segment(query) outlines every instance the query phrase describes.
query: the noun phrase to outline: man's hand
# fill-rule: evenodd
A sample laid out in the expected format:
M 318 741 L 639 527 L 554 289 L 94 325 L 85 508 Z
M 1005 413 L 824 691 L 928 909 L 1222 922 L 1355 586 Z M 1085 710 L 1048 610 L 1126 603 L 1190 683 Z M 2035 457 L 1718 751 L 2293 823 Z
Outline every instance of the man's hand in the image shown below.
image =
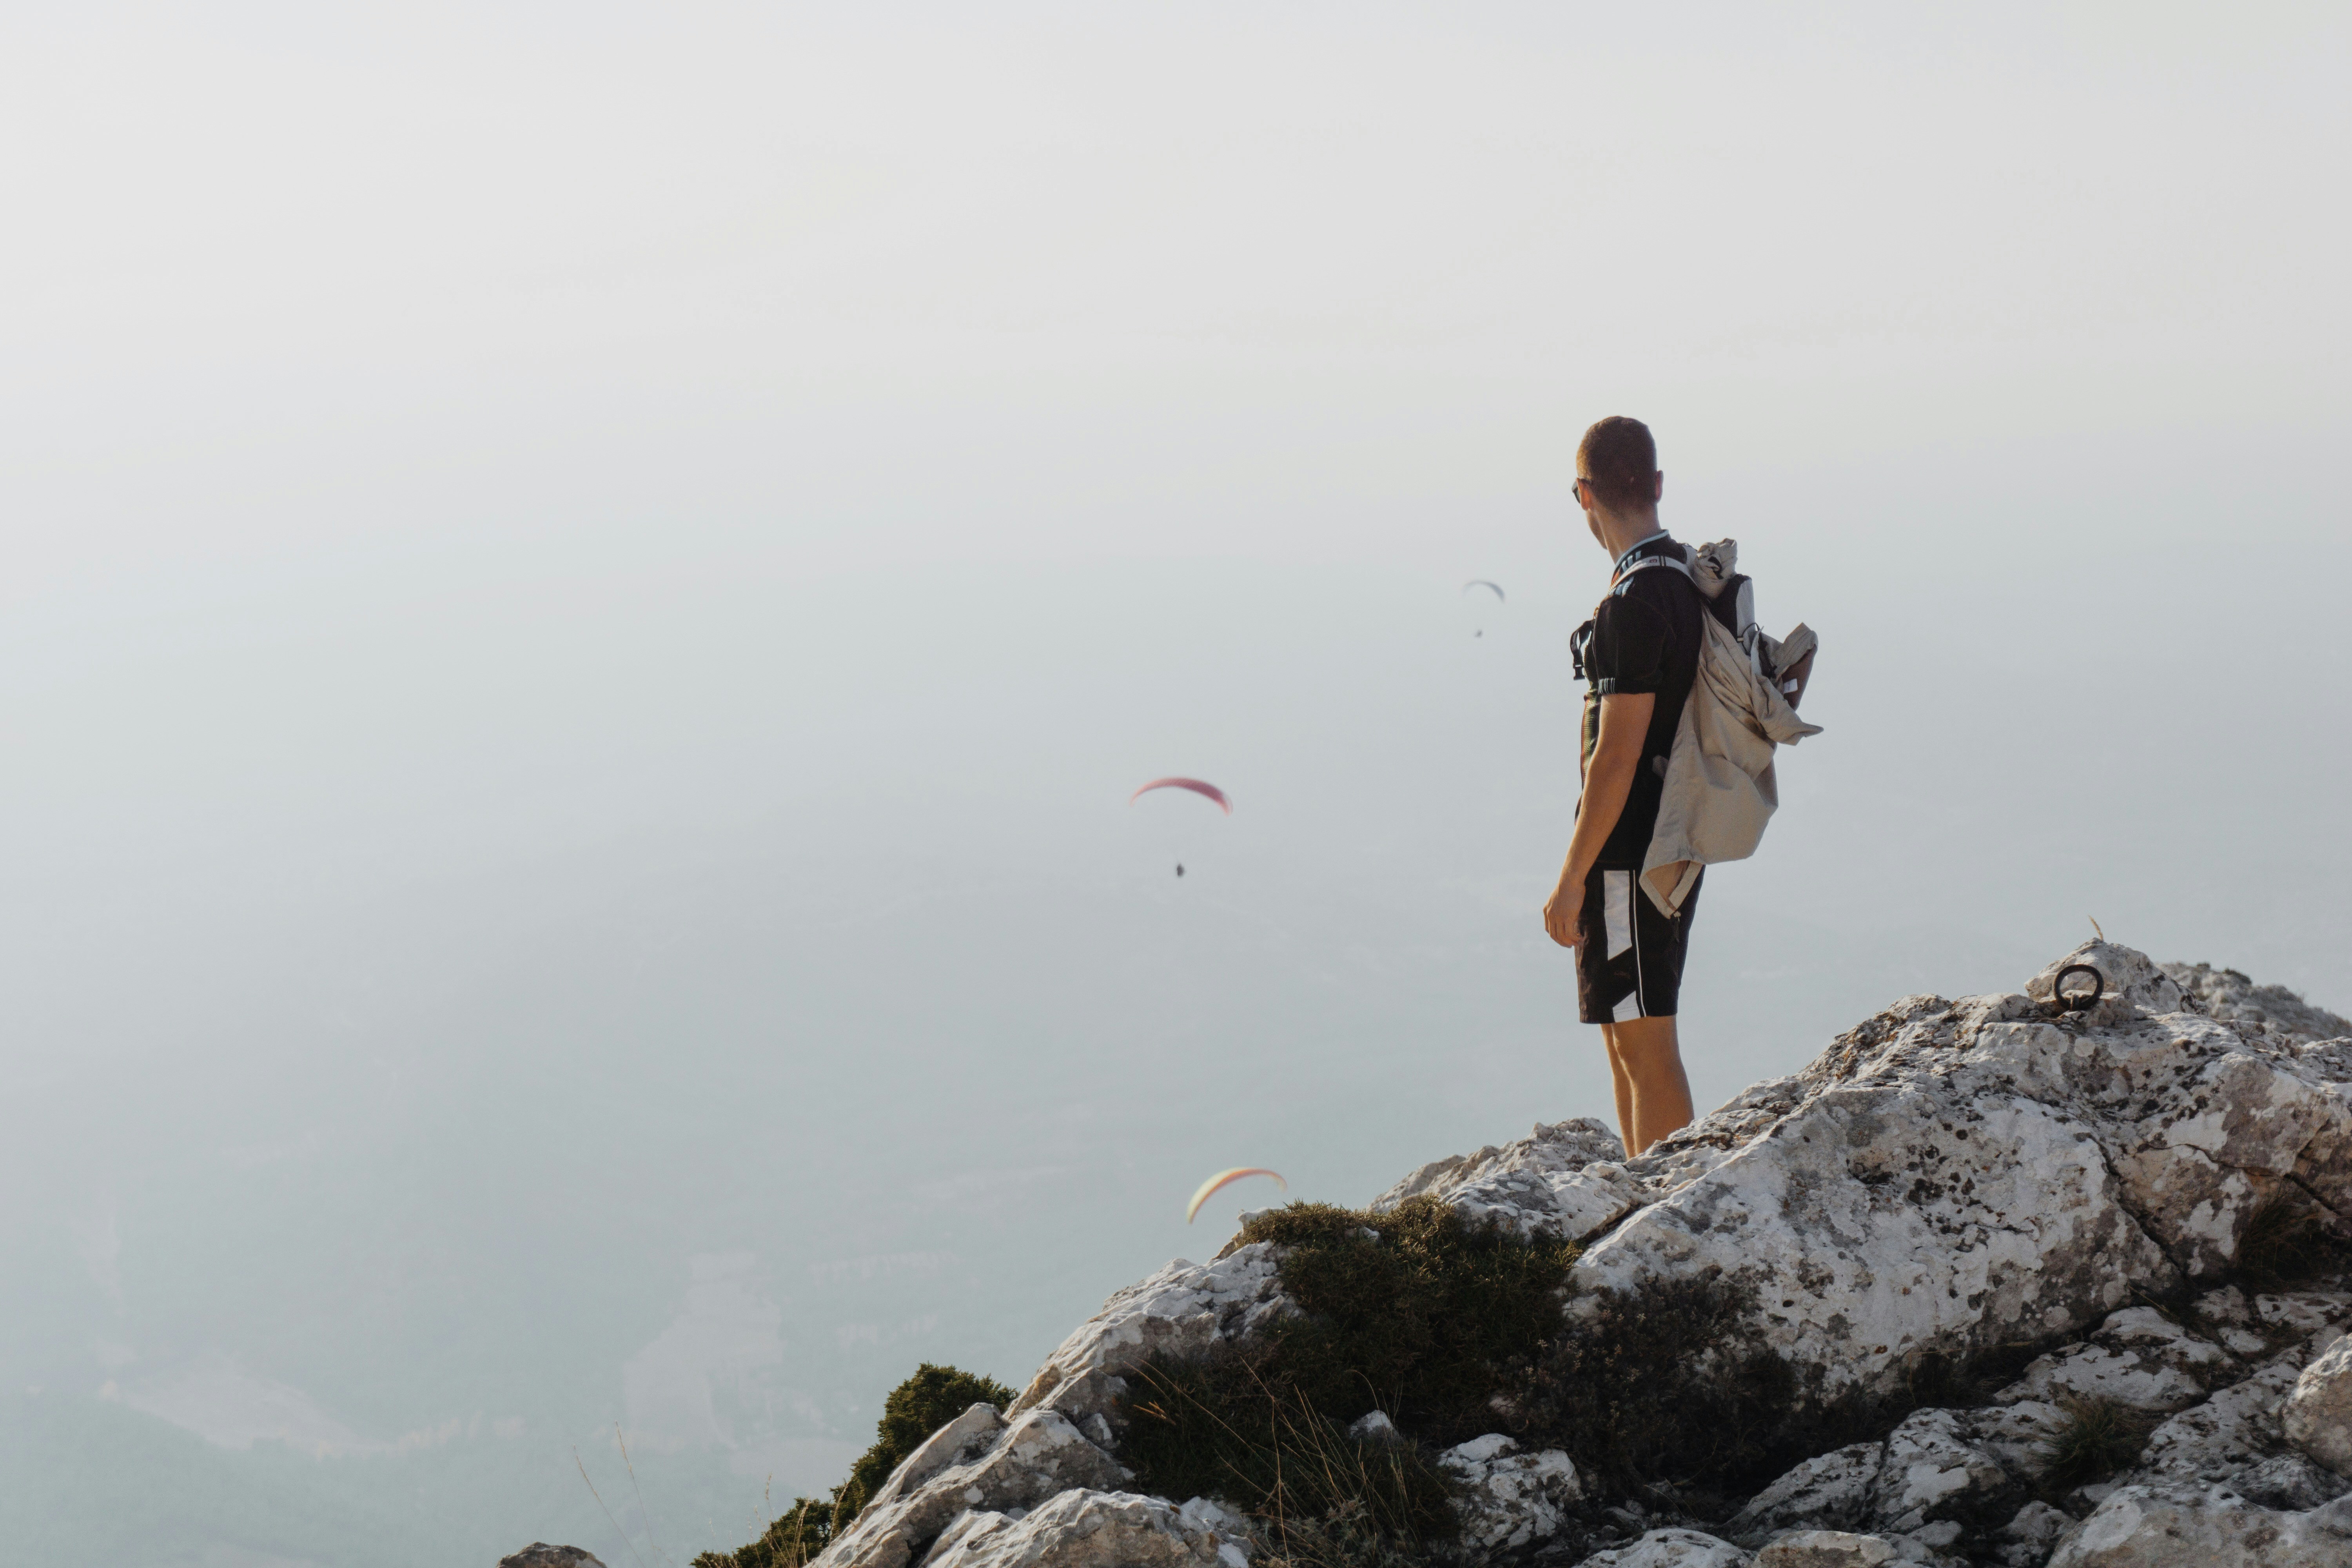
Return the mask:
M 1583 939 L 1580 920 L 1585 881 L 1580 878 L 1572 887 L 1564 879 L 1544 907 L 1545 929 L 1554 942 L 1561 946 L 1572 949 L 1580 947 Z

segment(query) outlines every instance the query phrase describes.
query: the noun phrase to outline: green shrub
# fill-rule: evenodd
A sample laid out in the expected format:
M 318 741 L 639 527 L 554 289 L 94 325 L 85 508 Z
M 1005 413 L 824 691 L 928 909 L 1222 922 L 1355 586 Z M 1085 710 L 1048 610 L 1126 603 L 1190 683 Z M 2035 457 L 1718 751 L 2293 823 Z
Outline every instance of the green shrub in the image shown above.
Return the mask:
M 1418 1444 L 1351 1439 L 1346 1426 L 1376 1408 L 1426 1444 L 1441 1447 L 1496 1429 L 1495 1395 L 1529 1384 L 1549 1335 L 1556 1334 L 1573 1247 L 1555 1240 L 1527 1244 L 1491 1223 L 1474 1224 L 1437 1199 L 1418 1198 L 1380 1214 L 1300 1202 L 1253 1218 L 1239 1239 L 1282 1246 L 1281 1287 L 1297 1311 L 1270 1324 L 1246 1346 L 1222 1342 L 1203 1357 L 1152 1359 L 1130 1376 L 1121 1454 L 1145 1489 L 1167 1496 L 1218 1495 L 1268 1521 L 1280 1556 L 1304 1564 L 1388 1552 L 1409 1552 L 1454 1531 L 1446 1481 Z
M 849 1478 L 824 1499 L 799 1499 L 756 1541 L 730 1553 L 706 1552 L 693 1559 L 693 1568 L 797 1568 L 817 1554 L 851 1522 L 894 1470 L 928 1437 L 978 1402 L 1006 1409 L 1015 1397 L 1014 1391 L 991 1379 L 951 1367 L 925 1363 L 887 1396 L 874 1445 L 854 1464 Z
M 1792 1447 L 1808 1447 L 1826 1434 L 1810 1428 L 1847 1426 L 1858 1413 L 1842 1408 L 1804 1416 L 1797 1380 L 1785 1361 L 1769 1350 L 1753 1326 L 1753 1290 L 1712 1275 L 1647 1280 L 1631 1291 L 1596 1291 L 1557 1333 L 1521 1405 L 1533 1434 L 1571 1454 L 1580 1469 L 1610 1489 L 1633 1491 L 1662 1481 L 1713 1489 L 1750 1481 Z
M 1003 1411 L 1016 1397 L 1013 1390 L 994 1381 L 951 1367 L 925 1363 L 887 1396 L 874 1445 L 854 1464 L 849 1478 L 834 1491 L 833 1531 L 842 1531 L 905 1458 L 928 1437 L 977 1403 L 987 1403 Z
M 1524 1242 L 1490 1222 L 1474 1225 L 1446 1203 L 1423 1196 L 1380 1215 L 1301 1202 L 1258 1216 L 1241 1233 L 1244 1242 L 1269 1241 L 1288 1249 L 1280 1265 L 1282 1289 L 1299 1311 L 1267 1329 L 1281 1383 L 1300 1392 L 1320 1414 L 1344 1424 L 1377 1408 L 1416 1436 L 1442 1447 L 1496 1429 L 1494 1394 L 1526 1385 L 1547 1342 L 1559 1331 L 1562 1297 L 1578 1248 L 1559 1241 Z
M 798 1568 L 823 1551 L 832 1539 L 833 1503 L 830 1498 L 816 1500 L 797 1498 L 788 1510 L 773 1521 L 759 1539 L 731 1552 L 705 1552 L 693 1558 L 691 1568 Z

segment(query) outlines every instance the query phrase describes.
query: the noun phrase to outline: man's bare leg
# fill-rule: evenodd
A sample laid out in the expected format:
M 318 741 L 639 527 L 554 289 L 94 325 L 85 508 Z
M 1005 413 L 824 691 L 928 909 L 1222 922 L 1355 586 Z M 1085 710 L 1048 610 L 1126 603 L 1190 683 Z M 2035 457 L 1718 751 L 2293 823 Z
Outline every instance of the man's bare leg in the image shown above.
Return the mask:
M 1605 1047 L 1612 1071 L 1613 1093 L 1622 1138 L 1626 1142 L 1629 1158 L 1633 1152 L 1632 1141 L 1634 1128 L 1634 1092 L 1633 1080 L 1619 1053 L 1613 1033 L 1613 1026 L 1602 1025 Z
M 1680 1058 L 1675 1017 L 1633 1019 L 1601 1026 L 1616 1086 L 1622 1135 L 1631 1156 L 1643 1152 L 1660 1139 L 1689 1123 L 1693 1114 L 1686 1075 Z

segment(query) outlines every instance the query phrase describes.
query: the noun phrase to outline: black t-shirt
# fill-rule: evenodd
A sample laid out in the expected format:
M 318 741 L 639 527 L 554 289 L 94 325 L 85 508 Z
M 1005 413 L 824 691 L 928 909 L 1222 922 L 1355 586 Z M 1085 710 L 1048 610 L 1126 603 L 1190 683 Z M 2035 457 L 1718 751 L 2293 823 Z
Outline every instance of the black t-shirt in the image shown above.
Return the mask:
M 1600 699 L 1604 695 L 1653 693 L 1657 697 L 1646 735 L 1643 763 L 1636 770 L 1625 806 L 1595 863 L 1599 867 L 1639 869 L 1654 832 L 1668 757 L 1697 669 L 1705 601 L 1686 574 L 1666 566 L 1627 572 L 1638 559 L 1664 553 L 1684 559 L 1684 548 L 1661 533 L 1620 557 L 1615 573 L 1617 585 L 1572 639 L 1579 671 L 1589 683 L 1582 713 L 1581 761 L 1588 765 L 1598 742 Z

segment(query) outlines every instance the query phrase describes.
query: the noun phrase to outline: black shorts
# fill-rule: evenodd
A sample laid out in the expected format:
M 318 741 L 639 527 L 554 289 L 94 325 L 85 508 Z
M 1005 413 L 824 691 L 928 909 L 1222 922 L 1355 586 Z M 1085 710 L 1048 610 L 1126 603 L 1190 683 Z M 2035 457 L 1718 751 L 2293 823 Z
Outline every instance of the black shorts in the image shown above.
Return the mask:
M 1687 937 L 1705 873 L 1694 883 L 1675 917 L 1665 916 L 1640 886 L 1636 870 L 1594 868 L 1588 879 L 1581 910 L 1585 940 L 1576 952 L 1580 1018 L 1588 1025 L 1675 1016 Z

